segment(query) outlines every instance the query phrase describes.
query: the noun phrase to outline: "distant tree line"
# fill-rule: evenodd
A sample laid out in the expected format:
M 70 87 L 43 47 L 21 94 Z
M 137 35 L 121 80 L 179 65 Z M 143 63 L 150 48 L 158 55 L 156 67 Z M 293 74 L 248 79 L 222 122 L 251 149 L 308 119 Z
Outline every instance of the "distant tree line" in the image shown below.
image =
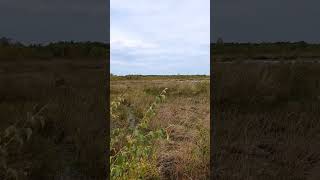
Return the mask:
M 287 59 L 302 58 L 311 58 L 320 57 L 320 44 L 315 44 L 307 43 L 303 41 L 297 42 L 279 42 L 269 43 L 265 42 L 259 43 L 227 43 L 220 40 L 215 43 L 211 43 L 211 53 L 217 57 L 222 56 L 227 57 L 225 56 L 230 56 L 246 58 L 266 59 L 271 58 Z
M 212 50 L 216 51 L 225 52 L 230 52 L 234 51 L 234 52 L 238 51 L 241 52 L 245 51 L 252 50 L 263 52 L 263 51 L 268 52 L 291 51 L 289 50 L 319 50 L 320 48 L 320 44 L 309 44 L 303 41 L 297 42 L 280 42 L 268 43 L 264 42 L 260 43 L 228 43 L 224 42 L 223 44 L 221 40 L 216 43 L 212 43 L 211 46 Z
M 41 44 L 34 44 L 26 45 L 19 42 L 13 42 L 11 39 L 3 37 L 4 38 L 0 38 L 0 59 L 40 59 L 63 58 L 103 58 L 107 57 L 110 48 L 109 44 L 98 42 L 80 42 L 66 41 L 51 43 L 45 45 Z
M 148 78 L 149 79 L 158 79 L 169 78 L 184 79 L 188 78 L 190 79 L 203 78 L 207 78 L 210 76 L 208 75 L 143 75 L 137 74 L 121 75 L 117 75 L 110 73 L 111 80 L 135 80 Z

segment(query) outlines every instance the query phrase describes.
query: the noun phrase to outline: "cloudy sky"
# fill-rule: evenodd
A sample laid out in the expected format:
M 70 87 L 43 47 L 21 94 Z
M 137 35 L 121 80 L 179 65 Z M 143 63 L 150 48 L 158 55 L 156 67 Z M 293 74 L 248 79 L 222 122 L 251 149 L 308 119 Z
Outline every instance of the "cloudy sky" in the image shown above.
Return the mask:
M 213 33 L 210 41 L 215 42 L 218 37 L 222 37 L 225 41 L 234 42 L 258 42 L 264 41 L 268 42 L 283 41 L 293 41 L 320 42 L 320 22 L 318 19 L 320 16 L 319 6 L 320 8 L 320 0 L 215 0 L 212 1 L 211 26 Z
M 0 0 L 0 37 L 5 36 L 20 41 L 29 43 L 32 42 L 41 43 L 53 41 L 67 41 L 71 40 L 78 41 L 93 41 L 108 42 L 109 20 L 109 5 L 108 0 Z
M 111 72 L 115 74 L 205 74 L 209 74 L 209 68 L 210 18 L 210 0 L 163 0 L 159 1 L 143 0 L 111 0 L 110 36 L 111 50 Z

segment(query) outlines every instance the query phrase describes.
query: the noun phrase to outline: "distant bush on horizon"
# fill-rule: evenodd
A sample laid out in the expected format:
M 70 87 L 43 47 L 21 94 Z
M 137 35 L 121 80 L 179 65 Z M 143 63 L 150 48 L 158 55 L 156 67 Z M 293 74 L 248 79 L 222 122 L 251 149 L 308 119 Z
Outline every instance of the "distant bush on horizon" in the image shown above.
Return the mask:
M 26 45 L 19 42 L 12 42 L 12 40 L 8 38 L 0 38 L 0 59 L 9 59 L 7 60 L 16 59 L 40 59 L 63 58 L 106 58 L 109 51 L 109 44 L 98 42 L 82 42 L 64 41 L 52 43 L 45 44 L 34 44 Z

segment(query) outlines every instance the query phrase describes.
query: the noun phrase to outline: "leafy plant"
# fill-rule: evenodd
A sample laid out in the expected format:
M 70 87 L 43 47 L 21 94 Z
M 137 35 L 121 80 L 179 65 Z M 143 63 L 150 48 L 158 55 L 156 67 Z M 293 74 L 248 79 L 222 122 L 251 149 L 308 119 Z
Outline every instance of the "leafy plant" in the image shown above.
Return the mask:
M 159 104 L 165 100 L 166 96 L 167 88 L 166 88 L 157 96 L 156 96 L 155 100 L 144 113 L 143 118 L 139 122 L 134 128 L 128 128 L 118 127 L 113 129 L 111 135 L 111 152 L 112 154 L 110 158 L 111 166 L 111 179 L 144 179 L 150 177 L 158 177 L 158 172 L 157 168 L 155 165 L 154 144 L 156 140 L 160 138 L 164 138 L 166 134 L 163 129 L 155 130 L 151 130 L 149 127 L 149 123 L 152 118 L 156 115 L 156 109 Z M 123 97 L 118 97 L 115 101 L 111 102 L 110 110 L 111 114 L 112 121 L 118 120 L 119 116 L 117 109 L 124 101 Z

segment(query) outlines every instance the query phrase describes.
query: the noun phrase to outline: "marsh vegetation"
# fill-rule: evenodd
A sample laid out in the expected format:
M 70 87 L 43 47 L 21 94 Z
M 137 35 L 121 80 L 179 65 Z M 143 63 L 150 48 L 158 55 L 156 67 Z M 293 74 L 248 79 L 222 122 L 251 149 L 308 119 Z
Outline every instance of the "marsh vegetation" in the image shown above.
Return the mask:
M 121 103 L 117 103 L 117 110 L 111 109 L 117 116 L 112 118 L 111 125 L 111 131 L 116 132 L 123 131 L 119 134 L 111 136 L 112 141 L 118 143 L 112 143 L 111 150 L 111 155 L 112 177 L 115 179 L 121 179 L 125 178 L 134 179 L 156 179 L 208 179 L 209 175 L 209 114 L 209 98 L 210 92 L 209 81 L 209 77 L 203 76 L 129 76 L 116 77 L 115 76 L 111 78 L 111 105 L 117 102 L 121 99 Z M 125 161 L 129 164 L 124 165 L 114 161 L 123 147 L 127 149 L 127 153 L 125 158 L 134 159 L 138 157 L 141 161 Z M 143 129 L 141 129 L 141 123 L 145 122 L 146 116 L 148 120 Z M 144 154 L 138 152 L 146 150 Z
M 214 174 L 217 179 L 308 179 L 320 176 L 314 172 L 319 168 L 320 163 L 319 144 L 320 123 L 319 119 L 320 115 L 320 66 L 317 51 L 318 45 L 307 45 L 303 43 L 290 44 L 286 43 L 254 45 L 235 45 L 227 47 L 222 47 L 218 50 L 213 48 L 217 54 L 212 54 L 212 58 L 216 57 L 213 64 L 215 83 L 213 94 L 213 113 L 216 119 L 215 124 L 215 150 L 213 154 L 214 162 Z M 279 63 L 265 63 L 274 59 L 278 59 Z M 246 59 L 256 63 L 245 63 Z M 227 52 L 221 52 L 223 48 L 227 48 Z M 234 63 L 225 63 L 226 59 Z M 245 53 L 251 51 L 251 55 Z M 261 56 L 265 58 L 261 62 Z M 290 57 L 292 52 L 294 56 Z M 296 61 L 288 63 L 292 60 Z
M 19 48 L 7 44 L 0 48 L 1 52 L 9 48 L 18 52 L 31 52 L 36 53 L 30 57 L 25 57 L 12 54 L 17 59 L 4 57 L 5 53 L 0 55 L 0 114 L 1 118 L 0 127 L 0 144 L 1 154 L 0 179 L 104 179 L 105 175 L 106 159 L 105 155 L 106 119 L 105 107 L 107 103 L 105 98 L 106 82 L 105 72 L 106 64 L 105 57 L 93 58 L 74 59 L 65 57 L 37 58 L 39 54 L 36 50 L 42 47 L 27 47 Z M 69 46 L 78 49 L 71 44 Z

